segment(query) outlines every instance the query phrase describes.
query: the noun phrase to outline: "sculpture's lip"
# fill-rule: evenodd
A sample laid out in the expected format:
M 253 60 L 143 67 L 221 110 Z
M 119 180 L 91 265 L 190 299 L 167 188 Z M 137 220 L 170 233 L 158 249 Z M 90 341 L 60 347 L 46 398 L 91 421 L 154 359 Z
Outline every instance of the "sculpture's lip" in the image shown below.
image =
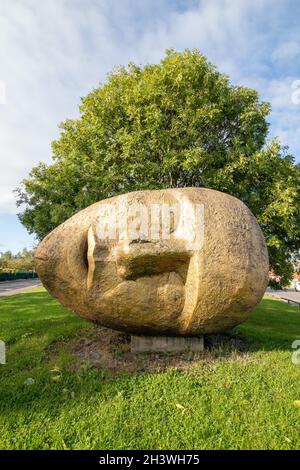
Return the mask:
M 92 288 L 94 278 L 99 280 L 103 266 L 108 260 L 114 264 L 116 268 L 116 275 L 120 282 L 127 280 L 136 280 L 148 276 L 153 276 L 161 274 L 180 271 L 187 270 L 191 254 L 186 250 L 184 242 L 180 241 L 141 239 L 124 239 L 116 241 L 112 244 L 106 243 L 98 239 L 91 225 L 88 231 L 86 251 L 87 281 L 87 285 L 88 289 Z

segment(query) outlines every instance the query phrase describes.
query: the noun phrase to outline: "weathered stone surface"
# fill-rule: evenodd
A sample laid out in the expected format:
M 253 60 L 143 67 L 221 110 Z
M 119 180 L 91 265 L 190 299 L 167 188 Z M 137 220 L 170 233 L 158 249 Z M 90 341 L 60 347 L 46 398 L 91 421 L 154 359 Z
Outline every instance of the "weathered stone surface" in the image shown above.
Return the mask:
M 204 188 L 183 188 L 153 191 L 139 191 L 101 201 L 81 211 L 51 232 L 41 243 L 36 251 L 36 268 L 46 289 L 64 305 L 79 315 L 107 327 L 138 334 L 193 336 L 225 330 L 247 319 L 250 313 L 260 300 L 267 286 L 268 260 L 267 251 L 263 236 L 254 216 L 242 202 L 224 193 Z M 176 209 L 166 225 L 165 218 L 156 217 L 156 211 L 171 207 Z M 186 218 L 189 208 L 193 208 L 194 217 Z M 116 224 L 106 223 L 108 214 Z M 185 217 L 185 224 L 182 230 L 182 221 Z M 145 216 L 139 221 L 139 214 Z

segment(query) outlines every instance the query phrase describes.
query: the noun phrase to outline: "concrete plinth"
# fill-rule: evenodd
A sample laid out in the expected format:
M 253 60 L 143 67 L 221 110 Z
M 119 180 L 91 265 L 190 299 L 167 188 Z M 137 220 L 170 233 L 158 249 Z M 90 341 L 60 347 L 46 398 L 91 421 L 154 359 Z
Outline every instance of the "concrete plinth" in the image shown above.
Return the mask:
M 155 336 L 131 336 L 131 353 L 156 352 L 183 352 L 187 351 L 192 352 L 200 352 L 204 350 L 204 343 L 203 336 L 197 337 L 177 337 Z

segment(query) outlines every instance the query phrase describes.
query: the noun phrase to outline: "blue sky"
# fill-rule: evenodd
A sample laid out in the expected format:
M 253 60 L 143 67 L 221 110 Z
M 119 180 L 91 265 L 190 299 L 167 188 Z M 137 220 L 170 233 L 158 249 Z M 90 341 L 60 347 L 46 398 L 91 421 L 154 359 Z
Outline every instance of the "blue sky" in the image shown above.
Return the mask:
M 178 50 L 186 48 L 197 48 L 218 66 L 219 70 L 228 74 L 234 83 L 254 87 L 259 90 L 262 99 L 272 102 L 270 137 L 279 136 L 283 144 L 288 145 L 299 162 L 300 155 L 300 95 L 292 86 L 297 86 L 296 80 L 300 80 L 300 2 L 296 0 L 186 0 L 53 0 L 49 1 L 29 0 L 1 0 L 0 35 L 0 252 L 10 248 L 14 252 L 24 247 L 32 247 L 33 237 L 28 235 L 17 220 L 13 190 L 38 161 L 51 162 L 51 141 L 58 136 L 58 124 L 67 118 L 76 116 L 80 99 L 99 83 L 116 64 L 158 62 L 169 47 Z

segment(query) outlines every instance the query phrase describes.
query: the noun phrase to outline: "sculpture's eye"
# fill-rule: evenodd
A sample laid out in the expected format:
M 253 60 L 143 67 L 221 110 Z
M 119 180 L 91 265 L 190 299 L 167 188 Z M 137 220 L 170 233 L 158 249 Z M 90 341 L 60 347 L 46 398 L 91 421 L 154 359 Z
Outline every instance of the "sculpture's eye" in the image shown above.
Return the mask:
M 83 250 L 83 263 L 86 270 L 88 272 L 89 265 L 88 258 L 88 237 L 86 237 L 84 241 Z
M 87 288 L 91 288 L 99 279 L 107 269 L 110 269 L 110 250 L 111 252 L 110 242 L 106 243 L 102 241 L 99 241 L 93 226 L 91 225 L 88 231 L 87 238 L 86 236 L 85 262 L 87 270 Z

